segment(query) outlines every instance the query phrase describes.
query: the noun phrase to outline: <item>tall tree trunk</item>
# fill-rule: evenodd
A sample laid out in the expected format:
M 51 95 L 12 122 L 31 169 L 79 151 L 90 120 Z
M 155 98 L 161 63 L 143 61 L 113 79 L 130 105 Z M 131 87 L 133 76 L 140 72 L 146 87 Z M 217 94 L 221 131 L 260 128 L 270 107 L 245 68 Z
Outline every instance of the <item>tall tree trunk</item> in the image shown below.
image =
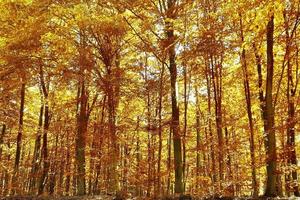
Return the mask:
M 159 137 L 159 141 L 158 158 L 157 172 L 157 176 L 158 194 L 162 193 L 161 192 L 161 166 L 162 148 L 162 112 L 163 88 L 164 73 L 165 69 L 164 63 L 162 63 L 161 73 L 160 75 L 159 92 L 159 103 L 158 107 L 159 127 L 158 133 Z
M 49 85 L 49 81 L 46 85 L 45 81 L 44 76 L 43 66 L 40 66 L 40 82 L 42 90 L 44 97 L 45 104 L 44 121 L 43 133 L 42 142 L 43 140 L 42 146 L 42 150 L 43 168 L 42 173 L 39 182 L 38 194 L 42 194 L 47 181 L 48 173 L 50 165 L 50 163 L 48 157 L 48 132 L 50 123 L 49 114 L 49 101 L 48 97 Z
M 76 174 L 77 195 L 85 195 L 86 191 L 85 174 L 85 157 L 86 135 L 88 122 L 87 103 L 88 99 L 86 90 L 84 80 L 80 80 L 80 91 L 79 108 L 79 112 L 77 118 L 77 128 L 75 152 L 76 155 L 75 160 L 76 158 L 77 176 Z
M 140 118 L 138 115 L 137 119 L 136 132 L 137 136 L 136 147 L 136 161 L 137 165 L 136 174 L 136 181 L 135 185 L 136 189 L 136 196 L 140 197 L 142 190 L 140 183 L 140 175 L 141 167 L 140 163 L 141 159 L 140 144 Z
M 59 171 L 57 158 L 58 156 L 58 144 L 59 134 L 58 134 L 61 130 L 58 130 L 58 132 L 56 135 L 55 139 L 54 156 L 52 152 L 53 160 L 53 162 L 51 164 L 51 172 L 49 176 L 49 194 L 52 195 L 54 194 L 55 190 L 56 180 L 56 176 Z
M 49 165 L 48 154 L 48 139 L 49 121 L 49 113 L 48 98 L 49 97 L 45 96 L 45 106 L 44 119 L 43 138 L 42 152 L 43 160 L 43 167 L 42 174 L 40 178 L 39 189 L 38 193 L 41 194 L 43 193 L 44 188 L 46 184 L 47 178 L 48 173 L 50 164 Z
M 172 143 L 172 124 L 170 124 L 169 134 L 167 146 L 168 146 L 168 152 L 167 167 L 168 176 L 167 181 L 167 194 L 171 194 L 171 157 L 172 145 L 171 147 Z
M 187 178 L 186 169 L 187 165 L 186 167 L 186 144 L 187 126 L 188 125 L 187 118 L 188 105 L 187 82 L 187 66 L 184 66 L 183 72 L 184 78 L 184 119 L 183 136 L 183 170 L 183 176 L 184 192 L 186 188 L 186 182 Z
M 267 158 L 267 180 L 266 187 L 265 196 L 277 196 L 276 185 L 276 167 L 277 163 L 276 158 L 276 142 L 274 126 L 274 108 L 272 96 L 273 80 L 274 67 L 273 48 L 274 20 L 274 16 L 272 16 L 267 26 L 267 71 L 266 88 L 265 103 L 263 116 L 264 122 L 264 129 L 266 137 L 265 140 L 265 146 Z
M 298 80 L 298 76 L 296 76 L 296 81 L 293 80 L 293 74 L 292 76 L 293 68 L 291 61 L 290 49 L 292 42 L 293 36 L 295 32 L 296 26 L 295 26 L 290 35 L 289 30 L 289 24 L 287 20 L 286 11 L 284 13 L 285 29 L 286 41 L 286 51 L 287 73 L 287 94 L 286 92 L 287 98 L 288 107 L 287 120 L 287 141 L 288 157 L 287 162 L 289 167 L 292 165 L 297 167 L 297 160 L 295 144 L 295 139 L 296 113 L 295 101 L 296 97 L 296 92 Z M 295 196 L 300 196 L 299 187 L 297 181 L 298 174 L 296 170 L 292 170 L 292 172 L 287 175 L 287 179 L 286 188 L 290 191 L 291 189 Z M 298 48 L 296 54 L 296 59 L 298 59 Z M 289 182 L 293 182 L 292 184 Z M 298 20 L 299 16 L 297 19 Z M 297 68 L 298 70 L 298 65 Z
M 2 146 L 4 142 L 4 138 L 6 131 L 6 126 L 4 123 L 2 126 L 2 129 L 0 137 L 0 160 L 2 163 Z
M 22 83 L 21 88 L 20 104 L 19 117 L 19 125 L 17 139 L 16 155 L 15 160 L 15 166 L 14 164 L 15 171 L 17 171 L 19 167 L 21 151 L 22 140 L 23 128 L 23 118 L 24 112 L 25 94 L 25 83 Z
M 254 132 L 253 121 L 251 105 L 251 97 L 249 79 L 247 66 L 246 57 L 246 52 L 244 48 L 242 51 L 241 60 L 242 64 L 244 81 L 243 82 L 244 86 L 244 90 L 246 102 L 248 120 L 250 133 L 250 149 L 251 165 L 252 185 L 253 192 L 253 196 L 256 197 L 258 196 L 258 185 L 256 176 L 255 159 L 255 149 Z M 241 42 L 244 43 L 243 24 L 242 17 L 240 13 L 240 16 Z
M 213 55 L 210 56 L 211 71 L 211 75 L 213 87 L 214 94 L 215 110 L 215 119 L 217 132 L 218 144 L 218 153 L 219 173 L 219 189 L 222 190 L 222 184 L 224 177 L 224 158 L 223 153 L 224 149 L 223 147 L 224 145 L 222 129 L 222 83 L 221 85 L 222 77 L 221 64 L 217 62 Z
M 182 141 L 179 128 L 179 108 L 177 102 L 176 85 L 177 73 L 177 69 L 175 61 L 175 51 L 174 46 L 169 52 L 170 60 L 170 64 L 169 68 L 171 76 L 171 88 L 172 110 L 172 128 L 173 136 L 174 156 L 175 178 L 175 193 L 183 193 L 183 176 L 182 155 Z M 173 30 L 168 32 L 168 37 L 173 39 L 174 35 L 173 34 Z
M 208 117 L 208 124 L 210 144 L 210 151 L 211 163 L 211 167 L 212 172 L 211 174 L 213 186 L 215 184 L 217 180 L 216 175 L 216 169 L 214 144 L 212 128 L 211 111 L 211 80 L 209 66 L 210 65 L 206 64 L 206 77 L 207 91 Z
M 110 80 L 109 79 L 107 84 L 108 110 L 108 120 L 111 146 L 111 159 L 112 165 L 111 163 L 110 178 L 110 188 L 111 192 L 117 192 L 120 190 L 119 187 L 119 176 L 117 171 L 119 156 L 119 146 L 117 141 L 116 128 L 115 120 L 116 118 L 116 101 L 117 95 L 116 93 L 114 84 L 117 84 L 112 82 L 114 78 L 110 66 L 107 67 L 108 71 L 108 76 Z
M 197 189 L 196 187 L 197 191 L 199 189 L 198 185 L 199 187 L 200 181 L 199 183 L 200 169 L 201 164 L 200 161 L 200 147 L 201 143 L 200 128 L 200 109 L 198 93 L 197 87 L 195 87 L 196 105 L 196 141 L 197 139 L 196 144 L 196 169 L 197 183 L 196 181 Z
M 20 102 L 19 119 L 19 124 L 17 138 L 17 143 L 15 160 L 14 167 L 14 174 L 12 178 L 12 193 L 14 194 L 19 192 L 17 191 L 21 189 L 20 188 L 18 185 L 19 174 L 18 174 L 20 162 L 21 152 L 22 141 L 23 129 L 23 117 L 24 113 L 25 95 L 25 83 L 22 83 L 21 88 Z
M 60 163 L 59 166 L 60 170 L 59 171 L 59 176 L 57 190 L 58 190 L 57 194 L 59 195 L 63 195 L 64 186 L 63 184 L 66 176 L 65 173 L 65 168 L 66 162 L 65 151 L 60 151 L 58 156 L 61 157 Z M 62 136 L 61 134 L 60 143 L 60 149 L 64 149 L 64 148 L 66 144 L 65 140 L 66 136 L 65 132 Z M 65 126 L 67 122 L 65 120 L 64 123 L 64 129 L 62 130 L 66 131 Z
M 0 162 L 3 163 L 4 163 L 4 160 L 2 160 L 2 146 L 4 142 L 4 138 L 6 131 L 6 126 L 3 122 L 0 138 Z M 4 179 L 5 179 L 6 170 L 3 170 L 0 174 L 0 195 L 2 195 L 5 187 L 6 187 Z
M 232 160 L 230 148 L 230 136 L 228 130 L 228 129 L 229 128 L 225 127 L 225 136 L 226 152 L 227 156 L 226 161 L 227 168 L 229 180 L 231 183 L 228 187 L 227 189 L 228 193 L 232 196 L 234 196 L 234 186 L 232 182 L 233 182 L 232 164 Z
M 41 149 L 41 143 L 42 129 L 43 123 L 44 105 L 43 95 L 42 91 L 40 92 L 41 98 L 41 102 L 39 120 L 37 134 L 36 136 L 34 150 L 32 164 L 31 174 L 29 186 L 29 192 L 32 193 L 36 187 L 36 174 L 38 171 L 40 166 L 41 156 L 40 147 Z
M 68 148 L 65 150 L 67 151 L 66 154 L 66 167 L 65 165 L 66 169 L 65 168 L 66 172 L 70 172 L 66 174 L 65 187 L 65 192 L 66 196 L 69 196 L 70 194 L 70 189 L 71 175 L 70 170 L 71 172 L 71 156 L 70 149 Z M 66 146 L 69 146 L 69 131 L 67 131 L 66 142 Z
M 182 140 L 180 132 L 179 121 L 179 107 L 177 101 L 177 94 L 176 90 L 177 74 L 176 58 L 175 47 L 175 41 L 174 28 L 171 22 L 166 22 L 166 30 L 167 40 L 171 43 L 168 50 L 169 62 L 169 68 L 171 79 L 170 77 L 171 86 L 171 90 L 172 112 L 172 126 L 174 154 L 175 181 L 175 192 L 180 194 L 184 193 L 183 178 L 183 174 L 182 151 Z M 174 19 L 176 0 L 167 0 L 168 9 L 167 13 L 169 18 Z
M 153 172 L 152 171 L 152 148 L 153 148 L 151 144 L 152 135 L 151 132 L 152 127 L 151 126 L 151 109 L 150 88 L 151 90 L 150 85 L 148 79 L 148 69 L 147 57 L 146 55 L 145 68 L 145 77 L 146 93 L 147 115 L 147 155 L 148 153 L 147 160 L 148 167 L 147 165 L 147 179 L 148 177 L 147 184 L 147 197 L 150 197 L 151 193 L 152 179 Z
M 103 153 L 102 154 L 104 136 L 104 129 L 105 111 L 107 99 L 107 97 L 105 94 L 102 101 L 102 105 L 101 114 L 99 125 L 100 124 L 98 132 L 99 142 L 95 143 L 98 144 L 100 144 L 99 145 L 96 152 L 97 153 L 98 163 L 96 163 L 96 177 L 94 183 L 93 189 L 93 193 L 97 195 L 100 193 L 100 189 L 98 185 L 99 185 L 99 178 L 101 171 L 101 157 Z

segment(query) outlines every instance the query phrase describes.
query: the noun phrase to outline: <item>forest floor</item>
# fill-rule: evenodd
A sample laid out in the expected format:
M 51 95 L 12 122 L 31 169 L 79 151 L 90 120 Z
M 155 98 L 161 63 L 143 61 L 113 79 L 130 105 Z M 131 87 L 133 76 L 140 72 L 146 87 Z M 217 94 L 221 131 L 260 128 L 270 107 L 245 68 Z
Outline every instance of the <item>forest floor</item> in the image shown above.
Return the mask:
M 76 196 L 70 197 L 61 197 L 49 196 L 45 197 L 27 196 L 20 196 L 4 197 L 0 197 L 0 200 L 152 200 L 153 198 L 138 197 L 124 198 L 118 198 L 107 195 L 98 195 L 96 196 L 86 196 L 80 197 Z M 218 198 L 210 197 L 205 197 L 207 198 L 199 197 L 193 197 L 187 196 L 183 198 L 175 197 L 167 197 L 156 199 L 157 200 L 300 200 L 300 197 L 290 197 L 282 198 L 280 197 L 272 198 L 258 197 L 260 198 L 246 197 L 216 197 Z

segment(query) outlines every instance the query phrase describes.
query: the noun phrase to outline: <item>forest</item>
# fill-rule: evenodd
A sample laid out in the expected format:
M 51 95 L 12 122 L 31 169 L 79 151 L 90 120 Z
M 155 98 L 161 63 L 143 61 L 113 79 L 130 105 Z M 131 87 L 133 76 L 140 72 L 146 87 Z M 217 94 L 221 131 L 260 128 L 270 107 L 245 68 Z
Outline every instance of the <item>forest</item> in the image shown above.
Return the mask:
M 112 199 L 217 199 L 238 197 L 243 198 L 300 198 L 300 152 L 300 94 L 298 85 L 300 80 L 300 0 L 0 0 L 0 199 L 14 199 L 30 197 L 55 199 L 76 197 L 83 199 L 94 197 Z

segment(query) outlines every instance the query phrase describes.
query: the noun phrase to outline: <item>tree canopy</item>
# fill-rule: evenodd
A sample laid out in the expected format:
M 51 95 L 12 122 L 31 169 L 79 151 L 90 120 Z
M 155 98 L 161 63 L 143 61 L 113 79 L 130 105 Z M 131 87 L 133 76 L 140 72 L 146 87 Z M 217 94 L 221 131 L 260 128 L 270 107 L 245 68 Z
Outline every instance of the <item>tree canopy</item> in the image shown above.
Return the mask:
M 29 195 L 57 195 L 62 196 L 107 194 L 126 196 L 130 195 L 149 199 L 160 198 L 168 195 L 217 196 L 300 196 L 298 173 L 300 119 L 299 113 L 300 95 L 299 90 L 300 4 L 297 0 L 110 0 L 0 0 L 0 196 Z

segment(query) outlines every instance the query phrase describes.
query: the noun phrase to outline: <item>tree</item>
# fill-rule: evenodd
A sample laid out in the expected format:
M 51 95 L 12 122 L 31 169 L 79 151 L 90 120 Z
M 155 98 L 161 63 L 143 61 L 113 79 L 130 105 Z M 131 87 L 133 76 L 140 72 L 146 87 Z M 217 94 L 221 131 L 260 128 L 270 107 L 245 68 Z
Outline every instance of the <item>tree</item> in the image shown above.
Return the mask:
M 276 156 L 276 142 L 274 126 L 274 111 L 272 89 L 273 91 L 273 80 L 274 68 L 273 45 L 274 23 L 274 15 L 272 15 L 269 20 L 267 26 L 267 66 L 266 91 L 265 97 L 261 96 L 263 95 L 261 88 L 261 79 L 259 84 L 260 92 L 260 97 L 263 115 L 264 124 L 265 144 L 267 159 L 266 163 L 267 173 L 267 180 L 266 187 L 265 196 L 277 196 L 276 185 L 276 163 L 277 165 Z M 258 69 L 259 77 L 261 77 L 261 71 L 258 64 Z

